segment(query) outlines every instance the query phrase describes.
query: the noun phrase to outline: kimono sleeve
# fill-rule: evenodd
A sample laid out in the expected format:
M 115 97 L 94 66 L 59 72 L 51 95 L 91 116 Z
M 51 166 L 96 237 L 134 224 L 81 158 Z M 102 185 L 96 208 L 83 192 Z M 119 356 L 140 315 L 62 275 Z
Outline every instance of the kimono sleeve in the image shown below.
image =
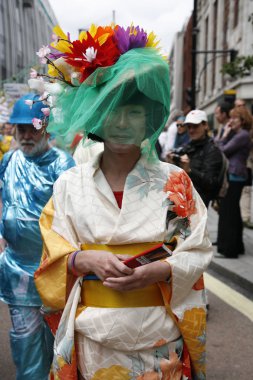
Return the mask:
M 184 171 L 178 171 L 171 174 L 166 184 L 165 188 L 168 198 L 171 203 L 171 209 L 170 211 L 172 218 L 168 224 L 172 224 L 178 242 L 172 256 L 167 259 L 171 267 L 171 276 L 170 291 L 168 295 L 164 292 L 164 299 L 172 315 L 180 330 L 190 355 L 194 380 L 200 380 L 205 379 L 205 354 L 206 300 L 204 288 L 203 273 L 208 266 L 212 258 L 212 246 L 208 236 L 206 225 L 207 221 L 207 210 L 203 202 L 191 183 L 190 179 Z
M 180 171 L 171 174 L 165 188 L 168 198 L 172 203 L 171 210 L 176 217 L 170 222 L 174 225 L 177 232 L 176 236 L 178 241 L 177 247 L 174 251 L 172 256 L 166 260 L 171 264 L 172 276 L 172 292 L 170 304 L 173 311 L 180 319 L 183 315 L 184 311 L 188 309 L 187 301 L 190 292 L 194 285 L 199 279 L 208 266 L 212 258 L 212 245 L 209 238 L 207 230 L 207 210 L 202 200 L 197 192 L 194 188 L 190 179 L 184 171 Z
M 67 272 L 67 265 L 68 255 L 79 248 L 74 231 L 69 220 L 65 217 L 64 210 L 64 204 L 63 199 L 64 195 L 64 191 L 60 190 L 58 186 L 55 186 L 53 195 L 43 210 L 40 219 L 40 226 L 43 243 L 43 249 L 41 263 L 34 276 L 37 289 L 44 305 L 55 310 L 63 309 L 65 305 L 70 286 L 73 282 L 73 276 Z

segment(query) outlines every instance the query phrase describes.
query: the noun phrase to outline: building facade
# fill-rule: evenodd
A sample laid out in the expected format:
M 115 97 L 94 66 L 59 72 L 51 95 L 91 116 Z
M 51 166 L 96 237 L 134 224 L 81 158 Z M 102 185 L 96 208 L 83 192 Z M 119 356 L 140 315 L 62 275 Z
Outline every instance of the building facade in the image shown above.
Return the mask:
M 48 0 L 0 0 L 0 89 L 4 82 L 11 82 L 13 81 L 22 82 L 26 81 L 29 72 L 29 68 L 39 62 L 36 58 L 36 53 L 42 45 L 47 45 L 51 38 L 53 26 L 57 25 L 57 20 L 51 7 Z
M 197 8 L 197 17 L 198 21 L 197 26 L 198 31 L 197 46 L 197 50 L 203 51 L 210 50 L 217 50 L 221 53 L 205 54 L 197 54 L 196 99 L 196 103 L 198 107 L 205 110 L 208 114 L 213 113 L 215 107 L 218 101 L 225 98 L 227 93 L 234 93 L 237 98 L 243 98 L 250 108 L 253 100 L 253 92 L 252 88 L 253 82 L 253 75 L 250 71 L 247 76 L 233 79 L 226 74 L 224 75 L 221 71 L 223 64 L 230 61 L 230 52 L 225 52 L 233 49 L 237 51 L 239 56 L 247 56 L 252 55 L 253 49 L 253 39 L 252 41 L 253 26 L 249 19 L 249 15 L 253 13 L 253 0 L 199 0 Z
M 171 52 L 183 55 L 183 70 L 184 76 L 182 94 L 183 98 L 179 100 L 175 96 L 172 100 L 173 107 L 184 109 L 187 105 L 187 92 L 191 87 L 190 75 L 191 71 L 191 41 L 192 33 L 196 33 L 197 37 L 197 42 L 196 51 L 221 51 L 216 53 L 196 53 L 196 76 L 195 80 L 196 96 L 196 107 L 205 110 L 211 119 L 215 109 L 217 102 L 233 94 L 237 98 L 241 98 L 245 100 L 248 107 L 252 112 L 253 96 L 253 71 L 249 71 L 246 76 L 242 77 L 233 78 L 221 72 L 223 64 L 230 61 L 230 55 L 229 51 L 233 49 L 237 51 L 239 56 L 253 56 L 253 41 L 252 37 L 253 29 L 253 0 L 196 0 L 197 6 L 196 5 L 197 16 L 197 24 L 195 30 L 192 29 L 192 21 L 190 18 L 183 28 L 182 32 L 184 35 L 184 44 L 180 53 L 180 46 L 175 38 Z M 172 64 L 172 69 L 173 83 L 178 83 L 181 85 L 182 82 Z M 177 59 L 173 56 L 174 63 Z

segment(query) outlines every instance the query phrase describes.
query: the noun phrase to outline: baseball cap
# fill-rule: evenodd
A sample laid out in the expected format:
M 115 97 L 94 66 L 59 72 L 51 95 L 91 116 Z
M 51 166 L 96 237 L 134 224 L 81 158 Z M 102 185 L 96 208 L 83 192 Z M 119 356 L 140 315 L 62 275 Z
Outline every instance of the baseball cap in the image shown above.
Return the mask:
M 199 124 L 203 121 L 207 122 L 207 116 L 205 111 L 199 110 L 191 110 L 186 116 L 186 120 L 185 118 L 184 124 Z
M 33 118 L 43 119 L 44 115 L 42 111 L 40 110 L 43 108 L 48 108 L 48 106 L 43 104 L 43 102 L 39 100 L 39 95 L 38 95 L 34 93 L 29 93 L 25 95 L 18 99 L 14 105 L 12 113 L 9 120 L 9 123 L 14 124 L 33 124 Z M 25 103 L 26 100 L 30 100 L 34 101 L 34 103 L 31 107 Z

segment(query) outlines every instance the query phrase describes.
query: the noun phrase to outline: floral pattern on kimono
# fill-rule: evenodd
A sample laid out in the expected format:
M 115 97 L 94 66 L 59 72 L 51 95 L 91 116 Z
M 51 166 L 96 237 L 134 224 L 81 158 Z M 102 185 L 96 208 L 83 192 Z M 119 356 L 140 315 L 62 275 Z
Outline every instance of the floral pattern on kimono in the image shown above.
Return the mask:
M 190 356 L 191 368 L 191 378 L 189 374 L 190 368 L 189 359 L 183 362 L 185 378 L 196 380 L 205 379 L 205 305 L 203 280 L 202 275 L 212 258 L 212 248 L 206 230 L 207 211 L 203 203 L 185 172 L 173 165 L 160 162 L 149 164 L 143 155 L 126 179 L 121 211 L 118 207 L 112 192 L 99 167 L 100 154 L 87 164 L 81 165 L 67 172 L 55 183 L 53 196 L 43 211 L 41 218 L 41 230 L 44 241 L 44 248 L 41 265 L 35 276 L 35 281 L 44 304 L 50 308 L 59 310 L 64 308 L 73 276 L 67 273 L 67 260 L 69 253 L 81 248 L 83 244 L 99 244 L 112 246 L 120 243 L 121 245 L 162 241 L 169 242 L 173 237 L 178 242 L 172 256 L 167 259 L 171 267 L 171 283 L 159 283 L 166 310 L 179 328 Z M 74 345 L 74 318 L 86 308 L 78 303 L 78 290 L 80 293 L 80 280 L 77 280 L 70 295 L 71 305 L 67 302 L 56 337 L 54 368 L 55 379 L 77 379 Z M 61 373 L 69 370 L 68 366 L 74 370 L 64 377 Z M 74 298 L 77 307 L 71 308 Z M 73 319 L 68 318 L 72 312 Z M 148 378 L 143 376 L 137 380 Z

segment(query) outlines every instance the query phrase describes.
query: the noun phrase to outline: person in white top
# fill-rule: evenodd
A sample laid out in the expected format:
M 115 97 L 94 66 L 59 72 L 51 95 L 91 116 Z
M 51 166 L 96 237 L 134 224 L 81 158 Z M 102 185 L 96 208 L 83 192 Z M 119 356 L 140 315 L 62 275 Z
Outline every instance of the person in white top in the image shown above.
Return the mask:
M 178 110 L 176 110 L 173 115 L 168 120 L 165 126 L 165 130 L 160 134 L 159 139 L 158 139 L 161 146 L 162 153 L 161 154 L 161 159 L 166 162 L 166 157 L 168 153 L 169 152 L 174 148 L 177 132 L 177 125 L 176 121 L 182 116 L 183 116 L 183 112 Z

